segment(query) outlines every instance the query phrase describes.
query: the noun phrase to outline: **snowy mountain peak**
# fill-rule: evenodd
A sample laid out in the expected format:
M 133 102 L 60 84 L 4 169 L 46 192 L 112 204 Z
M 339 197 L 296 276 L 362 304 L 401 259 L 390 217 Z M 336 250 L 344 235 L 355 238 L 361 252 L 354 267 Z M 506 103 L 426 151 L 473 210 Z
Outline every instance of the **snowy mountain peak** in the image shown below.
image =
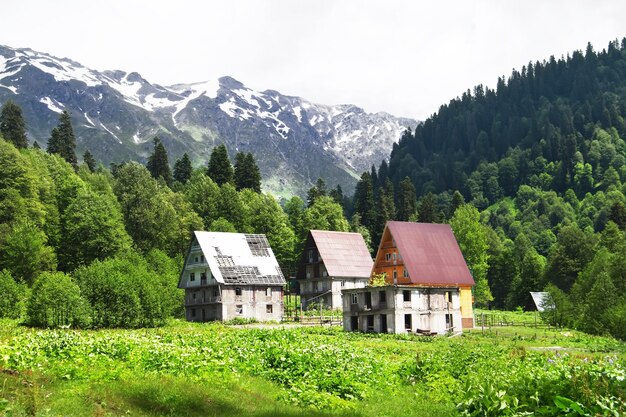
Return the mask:
M 184 152 L 189 153 L 197 164 L 205 163 L 215 143 L 225 143 L 233 156 L 239 150 L 255 153 L 265 180 L 265 188 L 278 194 L 301 193 L 320 176 L 326 178 L 328 184 L 340 184 L 349 192 L 359 173 L 388 157 L 393 143 L 399 139 L 405 128 L 416 126 L 415 120 L 398 118 L 385 113 L 370 114 L 355 105 L 325 105 L 313 103 L 299 97 L 287 96 L 275 90 L 256 91 L 245 86 L 242 82 L 227 76 L 214 80 L 165 86 L 150 83 L 138 73 L 115 70 L 101 72 L 89 69 L 74 61 L 26 49 L 15 49 L 0 45 L 0 104 L 10 98 L 22 106 L 29 124 L 29 136 L 44 144 L 61 111 L 68 110 L 72 113 L 79 148 L 87 148 L 105 163 L 132 158 L 142 160 L 150 150 L 152 137 L 159 134 L 174 159 Z

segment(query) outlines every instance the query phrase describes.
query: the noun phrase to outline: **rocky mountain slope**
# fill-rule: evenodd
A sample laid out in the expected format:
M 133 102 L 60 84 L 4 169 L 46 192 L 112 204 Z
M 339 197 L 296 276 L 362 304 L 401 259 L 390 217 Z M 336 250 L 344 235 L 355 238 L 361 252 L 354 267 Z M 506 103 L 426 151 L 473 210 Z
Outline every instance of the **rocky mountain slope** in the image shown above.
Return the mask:
M 369 114 L 354 105 L 319 105 L 298 97 L 287 96 L 273 90 L 258 92 L 227 76 L 210 82 L 162 86 L 150 83 L 135 72 L 111 71 L 95 71 L 69 59 L 55 57 L 28 49 L 15 49 L 0 45 L 0 104 L 11 98 L 22 107 L 27 122 L 30 139 L 45 147 L 51 130 L 58 122 L 58 113 L 65 109 L 71 112 L 80 154 L 87 148 L 104 164 L 132 159 L 143 162 L 152 149 L 152 138 L 157 135 L 164 141 L 172 162 L 184 152 L 189 153 L 195 165 L 205 164 L 213 146 L 225 143 L 232 158 L 237 151 L 252 152 L 257 159 L 264 179 L 264 189 L 279 195 L 301 194 L 320 176 L 331 186 L 338 184 L 350 192 L 359 173 L 385 158 L 406 127 L 415 128 L 416 121 L 383 113 Z

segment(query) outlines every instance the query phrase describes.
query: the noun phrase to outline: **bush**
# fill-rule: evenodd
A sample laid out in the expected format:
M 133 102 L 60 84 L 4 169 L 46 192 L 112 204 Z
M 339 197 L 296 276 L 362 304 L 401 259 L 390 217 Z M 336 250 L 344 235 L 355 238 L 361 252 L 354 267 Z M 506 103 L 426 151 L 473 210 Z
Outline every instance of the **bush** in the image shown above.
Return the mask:
M 80 294 L 80 289 L 68 275 L 60 272 L 44 272 L 36 279 L 27 302 L 27 323 L 32 326 L 43 327 L 54 327 L 66 325 L 84 327 L 89 325 L 89 310 L 87 304 Z
M 24 291 L 22 287 L 18 284 L 15 281 L 11 275 L 7 270 L 2 270 L 0 273 L 0 294 L 3 294 L 0 298 L 0 318 L 18 318 L 20 315 L 20 306 Z

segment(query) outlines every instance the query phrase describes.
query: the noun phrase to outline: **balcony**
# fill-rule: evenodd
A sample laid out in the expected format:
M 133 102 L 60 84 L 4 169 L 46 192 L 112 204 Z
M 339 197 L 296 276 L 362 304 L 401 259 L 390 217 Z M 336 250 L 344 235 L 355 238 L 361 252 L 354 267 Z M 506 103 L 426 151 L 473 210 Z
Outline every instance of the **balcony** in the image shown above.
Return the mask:
M 208 304 L 217 303 L 221 303 L 222 301 L 220 296 L 214 296 L 212 297 L 208 297 L 204 298 L 200 297 L 193 299 L 186 300 L 185 304 L 186 306 L 197 305 Z

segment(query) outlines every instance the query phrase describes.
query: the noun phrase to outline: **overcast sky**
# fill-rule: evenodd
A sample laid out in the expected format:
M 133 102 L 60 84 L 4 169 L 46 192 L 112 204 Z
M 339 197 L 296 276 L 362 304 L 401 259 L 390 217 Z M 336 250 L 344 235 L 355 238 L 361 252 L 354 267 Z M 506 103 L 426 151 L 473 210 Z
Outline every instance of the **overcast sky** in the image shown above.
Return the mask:
M 184 1 L 138 0 L 87 1 L 83 0 L 3 0 L 0 28 L 0 44 L 16 47 L 27 47 L 61 57 L 67 57 L 97 70 L 114 69 L 138 72 L 150 82 L 165 85 L 203 81 L 229 74 L 255 90 L 272 89 L 325 104 L 355 104 L 371 112 L 382 111 L 423 120 L 436 111 L 439 106 L 477 84 L 495 86 L 498 76 L 508 76 L 513 68 L 519 69 L 528 62 L 564 55 L 591 42 L 598 51 L 605 48 L 610 40 L 626 37 L 626 2 L 617 0 L 468 1 L 267 0 Z

